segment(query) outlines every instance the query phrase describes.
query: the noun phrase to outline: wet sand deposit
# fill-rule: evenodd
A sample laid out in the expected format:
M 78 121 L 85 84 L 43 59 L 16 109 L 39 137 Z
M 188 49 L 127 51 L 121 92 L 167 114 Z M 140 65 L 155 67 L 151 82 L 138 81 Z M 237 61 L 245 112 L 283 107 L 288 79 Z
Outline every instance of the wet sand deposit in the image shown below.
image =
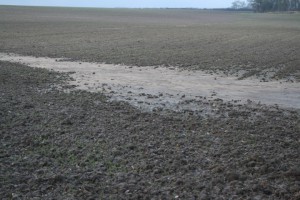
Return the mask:
M 77 87 L 75 88 L 95 92 L 102 92 L 112 97 L 113 100 L 118 100 L 127 101 L 132 104 L 143 109 L 150 110 L 158 107 L 170 109 L 179 111 L 184 109 L 191 110 L 200 110 L 207 106 L 202 104 L 204 100 L 213 100 L 220 99 L 226 102 L 234 102 L 242 104 L 251 102 L 269 105 L 278 105 L 284 108 L 289 108 L 300 109 L 300 82 L 293 83 L 284 81 L 274 81 L 263 82 L 256 78 L 239 80 L 238 77 L 205 73 L 200 71 L 183 71 L 173 67 L 168 68 L 164 67 L 141 67 L 83 62 L 72 62 L 67 59 L 57 58 L 40 58 L 10 54 L 0 53 L 0 60 L 24 64 L 33 67 L 44 68 L 61 72 L 71 72 L 74 80 L 69 83 Z M 202 101 L 197 104 L 197 99 Z

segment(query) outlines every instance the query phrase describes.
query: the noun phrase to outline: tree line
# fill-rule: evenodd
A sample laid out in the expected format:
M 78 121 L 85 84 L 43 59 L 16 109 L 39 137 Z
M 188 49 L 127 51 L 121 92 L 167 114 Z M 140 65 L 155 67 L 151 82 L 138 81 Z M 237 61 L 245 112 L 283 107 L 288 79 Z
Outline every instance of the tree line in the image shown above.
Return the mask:
M 236 9 L 249 8 L 253 9 L 256 12 L 261 12 L 280 11 L 300 11 L 300 0 L 248 0 L 247 3 L 245 1 L 239 0 L 237 0 L 232 3 L 232 8 Z

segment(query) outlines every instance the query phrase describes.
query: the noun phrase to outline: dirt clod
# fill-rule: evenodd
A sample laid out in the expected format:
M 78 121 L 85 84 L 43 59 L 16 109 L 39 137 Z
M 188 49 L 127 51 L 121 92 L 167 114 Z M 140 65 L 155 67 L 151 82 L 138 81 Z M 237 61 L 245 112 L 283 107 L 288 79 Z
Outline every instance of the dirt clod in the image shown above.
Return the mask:
M 0 128 L 1 138 L 0 155 L 0 178 L 2 182 L 0 186 L 0 194 L 1 198 L 40 199 L 91 199 L 95 198 L 108 199 L 137 199 L 142 197 L 148 199 L 215 199 L 219 198 L 228 199 L 240 198 L 245 199 L 294 199 L 299 197 L 299 174 L 297 168 L 299 164 L 299 112 L 265 106 L 257 107 L 224 104 L 220 112 L 227 111 L 229 116 L 213 115 L 205 117 L 182 112 L 164 112 L 160 109 L 150 112 L 143 112 L 124 102 L 111 102 L 102 94 L 78 90 L 62 91 L 70 77 L 66 74 L 37 69 L 7 62 L 0 62 Z

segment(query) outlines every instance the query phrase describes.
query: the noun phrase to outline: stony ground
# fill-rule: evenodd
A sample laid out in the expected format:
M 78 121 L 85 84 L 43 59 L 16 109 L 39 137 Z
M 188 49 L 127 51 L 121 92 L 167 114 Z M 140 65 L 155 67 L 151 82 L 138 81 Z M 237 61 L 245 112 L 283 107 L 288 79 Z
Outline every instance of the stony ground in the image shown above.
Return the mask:
M 122 102 L 109 102 L 107 98 L 101 94 L 82 91 L 62 92 L 60 88 L 68 88 L 64 81 L 68 79 L 68 74 L 61 74 L 5 62 L 0 62 L 0 132 L 1 136 L 0 157 L 0 195 L 2 199 L 176 199 L 300 199 L 300 189 L 300 118 L 298 112 L 271 107 L 260 106 L 254 107 L 226 105 L 222 110 L 228 112 L 228 116 L 201 117 L 191 113 L 161 112 L 143 113 Z

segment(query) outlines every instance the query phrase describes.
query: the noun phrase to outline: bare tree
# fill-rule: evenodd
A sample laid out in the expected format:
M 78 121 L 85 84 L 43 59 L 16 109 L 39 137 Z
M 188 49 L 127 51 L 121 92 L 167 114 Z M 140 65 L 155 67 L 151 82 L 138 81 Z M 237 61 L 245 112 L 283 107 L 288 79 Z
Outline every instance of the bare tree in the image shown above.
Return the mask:
M 300 0 L 248 0 L 249 5 L 251 5 L 252 9 L 256 12 L 261 12 L 278 11 L 283 11 L 296 10 L 300 10 Z
M 247 6 L 245 1 L 237 0 L 232 3 L 232 8 L 235 9 L 240 9 L 248 7 Z

